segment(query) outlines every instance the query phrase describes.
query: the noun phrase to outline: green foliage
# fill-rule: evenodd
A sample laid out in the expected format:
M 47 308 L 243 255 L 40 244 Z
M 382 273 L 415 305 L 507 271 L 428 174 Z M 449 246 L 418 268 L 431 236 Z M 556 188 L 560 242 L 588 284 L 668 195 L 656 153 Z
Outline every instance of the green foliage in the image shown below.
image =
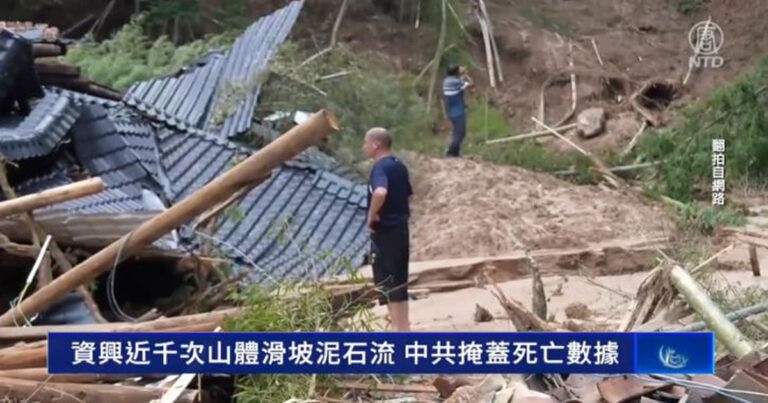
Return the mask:
M 718 88 L 706 99 L 682 110 L 677 123 L 671 127 L 648 133 L 642 138 L 637 150 L 640 157 L 648 161 L 664 161 L 647 178 L 654 191 L 685 203 L 701 198 L 709 198 L 711 193 L 712 171 L 712 139 L 725 139 L 725 165 L 726 185 L 737 183 L 747 183 L 764 186 L 768 181 L 768 135 L 768 105 L 765 84 L 768 80 L 768 60 L 764 60 L 754 71 L 731 85 Z
M 342 46 L 318 60 L 300 68 L 296 68 L 308 55 L 292 43 L 283 46 L 279 55 L 270 65 L 269 76 L 262 90 L 261 101 L 257 109 L 257 115 L 265 116 L 275 111 L 291 111 L 295 110 L 314 111 L 326 107 L 336 114 L 342 123 L 341 132 L 331 138 L 329 146 L 340 157 L 348 162 L 357 162 L 361 156 L 362 135 L 372 126 L 388 127 L 396 137 L 397 147 L 408 148 L 412 145 L 425 142 L 424 138 L 436 116 L 427 114 L 425 103 L 411 86 L 412 78 L 383 68 L 387 65 L 371 55 L 367 59 L 363 56 L 357 57 Z M 339 75 L 334 78 L 324 78 L 333 74 Z
M 679 0 L 678 9 L 681 13 L 686 14 L 691 14 L 695 13 L 699 11 L 706 6 L 709 0 Z
M 712 235 L 718 226 L 740 226 L 745 224 L 746 220 L 744 216 L 738 212 L 730 209 L 724 209 L 711 206 L 702 206 L 698 203 L 692 202 L 677 210 L 676 219 L 684 231 L 693 231 L 705 235 Z
M 225 323 L 225 330 L 230 331 L 267 332 L 360 331 L 371 331 L 372 318 L 370 310 L 362 304 L 347 302 L 342 306 L 334 306 L 328 292 L 318 283 L 285 283 L 270 289 L 263 288 L 256 286 L 232 297 L 244 310 L 241 314 Z M 291 375 L 267 374 L 255 376 L 241 376 L 236 379 L 236 398 L 238 402 L 249 403 L 254 402 L 282 402 L 293 398 L 304 399 L 312 398 L 316 387 L 334 387 L 336 377 L 327 375 L 313 375 L 309 374 Z
M 467 66 L 471 66 L 475 65 L 473 56 L 467 51 L 468 43 L 471 38 L 463 24 L 460 20 L 460 16 L 467 15 L 467 3 L 457 0 L 446 0 L 446 12 L 445 51 L 442 57 L 440 67 L 444 67 L 450 64 L 458 64 Z M 423 11 L 423 19 L 424 23 L 430 26 L 439 34 L 442 20 L 442 0 L 429 0 L 422 3 Z
M 139 16 L 126 25 L 111 38 L 95 45 L 82 45 L 72 48 L 64 58 L 68 62 L 80 66 L 88 78 L 119 90 L 125 90 L 135 82 L 171 73 L 178 70 L 212 48 L 224 48 L 231 44 L 232 34 L 222 34 L 195 41 L 182 46 L 176 46 L 164 36 L 152 41 L 145 33 L 142 24 L 145 17 Z

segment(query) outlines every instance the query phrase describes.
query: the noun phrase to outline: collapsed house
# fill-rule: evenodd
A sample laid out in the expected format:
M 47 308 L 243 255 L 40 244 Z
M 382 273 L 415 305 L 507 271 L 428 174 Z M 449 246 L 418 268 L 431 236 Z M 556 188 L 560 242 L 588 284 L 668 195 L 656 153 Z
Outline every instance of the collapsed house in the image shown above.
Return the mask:
M 254 131 L 267 143 L 280 135 L 270 127 L 252 122 L 259 94 L 259 77 L 289 34 L 304 4 L 298 0 L 253 23 L 234 43 L 229 52 L 213 51 L 173 75 L 134 84 L 124 95 L 82 78 L 73 66 L 35 60 L 35 56 L 55 56 L 53 49 L 65 50 L 67 43 L 45 26 L 18 26 L 0 30 L 0 139 L 0 153 L 6 162 L 9 182 L 19 196 L 69 184 L 88 177 L 100 177 L 106 186 L 103 192 L 36 210 L 33 220 L 61 246 L 94 252 L 121 238 L 143 222 L 197 190 L 255 151 L 251 146 L 236 141 L 239 136 Z M 279 167 L 268 180 L 244 194 L 226 213 L 205 222 L 190 223 L 155 243 L 151 249 L 161 253 L 218 255 L 231 263 L 237 273 L 247 272 L 249 282 L 267 285 L 276 279 L 315 279 L 363 264 L 367 246 L 365 223 L 365 190 L 353 170 L 314 147 Z M 94 323 L 80 294 L 74 293 L 31 323 L 35 324 Z M 14 242 L 31 243 L 31 231 L 20 216 L 0 219 L 0 232 Z M 0 254 L 10 255 L 1 244 Z M 7 265 L 15 260 L 0 258 Z

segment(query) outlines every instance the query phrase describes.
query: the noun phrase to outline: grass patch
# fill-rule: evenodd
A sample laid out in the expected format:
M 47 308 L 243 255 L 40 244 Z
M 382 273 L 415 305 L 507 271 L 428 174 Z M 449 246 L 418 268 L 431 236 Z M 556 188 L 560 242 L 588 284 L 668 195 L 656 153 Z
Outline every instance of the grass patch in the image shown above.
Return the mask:
M 678 5 L 678 11 L 684 14 L 693 14 L 698 12 L 702 10 L 709 2 L 709 0 L 679 0 Z
M 319 284 L 286 283 L 270 289 L 255 286 L 237 295 L 233 298 L 244 310 L 241 314 L 228 320 L 224 327 L 227 331 L 244 332 L 315 332 L 338 331 L 373 331 L 371 324 L 375 321 L 371 312 L 365 305 L 349 305 L 339 308 L 332 305 L 329 295 Z M 242 403 L 271 402 L 281 402 L 293 399 L 309 399 L 315 397 L 318 391 L 333 388 L 340 377 L 331 375 L 295 374 L 263 374 L 265 375 L 241 376 L 236 378 L 236 401 Z M 290 346 L 285 346 L 285 361 L 290 357 Z

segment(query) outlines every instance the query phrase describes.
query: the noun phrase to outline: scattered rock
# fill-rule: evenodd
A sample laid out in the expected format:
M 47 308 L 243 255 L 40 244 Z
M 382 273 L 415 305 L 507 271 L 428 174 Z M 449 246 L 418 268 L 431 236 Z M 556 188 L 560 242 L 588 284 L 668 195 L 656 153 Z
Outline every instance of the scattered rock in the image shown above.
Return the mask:
M 478 304 L 476 304 L 476 309 L 474 314 L 474 318 L 475 322 L 481 323 L 482 322 L 489 322 L 493 320 L 494 319 L 492 314 L 486 309 Z
M 585 320 L 591 316 L 591 312 L 589 308 L 584 304 L 580 302 L 576 302 L 571 304 L 566 307 L 564 311 L 567 318 L 572 319 L 576 319 Z
M 579 113 L 577 120 L 577 135 L 586 139 L 595 137 L 604 131 L 606 119 L 606 111 L 602 108 L 589 108 Z
M 564 283 L 559 283 L 550 295 L 551 297 L 560 296 L 564 295 L 563 290 Z

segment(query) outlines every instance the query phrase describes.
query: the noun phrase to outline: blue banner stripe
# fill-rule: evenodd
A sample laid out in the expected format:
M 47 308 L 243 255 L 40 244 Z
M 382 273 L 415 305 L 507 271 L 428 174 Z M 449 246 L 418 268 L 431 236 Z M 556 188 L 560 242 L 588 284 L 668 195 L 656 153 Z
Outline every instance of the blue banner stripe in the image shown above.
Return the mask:
M 48 371 L 52 374 L 151 374 L 211 373 L 259 374 L 264 373 L 374 374 L 437 374 L 530 373 L 589 373 L 612 374 L 637 373 L 714 373 L 714 337 L 712 333 L 339 333 L 298 333 L 50 333 L 48 340 Z

